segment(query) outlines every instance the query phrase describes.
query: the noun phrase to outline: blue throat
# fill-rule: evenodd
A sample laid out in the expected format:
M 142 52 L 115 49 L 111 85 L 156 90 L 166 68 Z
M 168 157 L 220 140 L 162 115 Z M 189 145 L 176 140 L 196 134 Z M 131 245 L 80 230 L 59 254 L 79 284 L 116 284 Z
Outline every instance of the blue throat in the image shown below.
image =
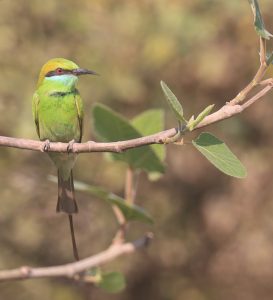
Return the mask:
M 57 84 L 58 85 L 65 87 L 70 87 L 68 88 L 74 87 L 78 79 L 77 76 L 70 74 L 67 74 L 63 75 L 58 75 L 49 77 L 45 77 L 44 82 L 52 83 L 53 82 Z
M 40 85 L 39 90 L 41 93 L 45 93 L 55 97 L 59 96 L 57 97 L 64 96 L 69 93 L 77 93 L 75 86 L 77 82 L 78 78 L 77 76 L 70 74 L 66 74 L 64 75 L 58 75 L 49 77 L 45 77 L 43 82 L 41 86 Z

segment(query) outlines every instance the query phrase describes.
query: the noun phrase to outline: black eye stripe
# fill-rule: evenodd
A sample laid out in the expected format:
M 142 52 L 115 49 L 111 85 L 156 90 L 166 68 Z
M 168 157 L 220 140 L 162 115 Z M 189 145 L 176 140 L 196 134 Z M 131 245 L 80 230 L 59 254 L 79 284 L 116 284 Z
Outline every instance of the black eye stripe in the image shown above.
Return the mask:
M 44 76 L 47 77 L 58 76 L 66 74 L 72 74 L 72 71 L 70 70 L 62 69 L 63 72 L 62 73 L 58 73 L 58 69 L 61 69 L 59 68 L 55 69 L 57 70 L 50 71 Z
M 50 71 L 44 76 L 49 77 L 56 75 L 55 72 L 56 71 Z

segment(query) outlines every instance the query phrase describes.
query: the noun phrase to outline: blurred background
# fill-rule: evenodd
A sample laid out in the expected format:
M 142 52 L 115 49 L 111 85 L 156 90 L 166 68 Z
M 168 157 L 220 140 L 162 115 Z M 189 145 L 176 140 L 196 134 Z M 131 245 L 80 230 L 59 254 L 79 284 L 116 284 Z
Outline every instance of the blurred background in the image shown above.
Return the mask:
M 82 67 L 94 70 L 102 76 L 80 78 L 79 87 L 85 103 L 85 127 L 84 140 L 94 139 L 91 116 L 92 105 L 99 101 L 130 118 L 149 108 L 163 108 L 166 112 L 166 129 L 175 126 L 175 121 L 165 102 L 159 83 L 162 78 L 182 101 L 186 116 L 199 112 L 209 104 L 215 103 L 217 109 L 234 96 L 251 80 L 259 65 L 258 40 L 253 27 L 253 17 L 248 1 L 228 0 L 147 0 L 129 1 L 102 0 L 16 1 L 0 0 L 0 135 L 37 139 L 31 113 L 31 100 L 40 68 L 50 58 L 63 57 L 73 60 Z M 273 109 L 270 100 L 272 92 L 241 115 L 206 128 L 225 141 L 247 167 L 248 177 L 243 180 L 228 177 L 218 171 L 190 146 L 167 146 L 166 173 L 157 182 L 149 182 L 145 174 L 141 174 L 137 198 L 139 203 L 153 215 L 156 224 L 152 226 L 135 223 L 131 225 L 128 239 L 132 240 L 152 230 L 156 237 L 148 249 L 129 256 L 119 258 L 103 267 L 107 271 L 122 271 L 127 279 L 127 288 L 119 294 L 109 295 L 95 287 L 63 279 L 45 279 L 0 283 L 0 299 L 28 300 L 33 299 L 73 300 L 108 299 L 134 300 L 139 299 L 177 300 L 234 299 L 272 299 L 273 287 L 273 194 L 272 121 Z M 23 265 L 44 266 L 72 262 L 71 245 L 66 215 L 55 213 L 57 186 L 46 178 L 57 173 L 48 156 L 41 153 L 8 148 L 0 148 L 0 227 L 0 269 L 7 269 Z M 117 225 L 109 205 L 78 191 L 77 196 L 81 213 L 74 219 L 81 258 L 104 250 L 112 240 Z M 75 167 L 74 178 L 88 183 L 100 185 L 123 196 L 125 167 L 122 163 L 106 161 L 103 154 L 80 154 Z M 273 31 L 272 0 L 259 0 L 268 31 Z M 197 136 L 198 132 L 186 136 L 187 142 Z

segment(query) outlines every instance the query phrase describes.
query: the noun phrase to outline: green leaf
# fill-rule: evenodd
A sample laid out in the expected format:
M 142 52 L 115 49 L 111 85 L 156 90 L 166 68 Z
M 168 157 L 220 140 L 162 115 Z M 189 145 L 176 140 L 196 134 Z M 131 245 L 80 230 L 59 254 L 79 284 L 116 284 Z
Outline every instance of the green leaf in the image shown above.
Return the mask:
M 159 132 L 164 130 L 164 114 L 163 110 L 159 109 L 151 109 L 142 113 L 134 118 L 131 122 L 132 125 L 139 131 L 141 135 L 146 136 Z M 165 147 L 161 145 L 151 145 L 150 147 L 152 148 L 154 152 L 157 156 L 159 160 L 163 163 L 165 159 L 166 155 L 166 147 Z M 152 180 L 156 180 L 160 178 L 161 177 L 161 173 L 157 172 L 149 172 L 149 179 Z
M 170 107 L 174 113 L 176 117 L 179 121 L 181 121 L 185 122 L 185 120 L 183 116 L 183 110 L 182 106 L 178 100 L 177 98 L 166 84 L 165 82 L 161 81 L 160 83 L 166 99 Z
M 247 173 L 245 168 L 235 155 L 231 151 L 226 145 L 225 143 L 209 133 L 201 133 L 197 139 L 192 142 L 196 149 L 200 151 L 214 166 L 227 175 L 239 178 L 243 178 L 246 177 Z
M 270 39 L 273 35 L 265 29 L 264 23 L 262 17 L 259 7 L 258 0 L 248 0 L 251 6 L 253 12 L 254 18 L 254 23 L 255 29 L 259 36 L 260 36 L 266 39 Z
M 115 112 L 108 107 L 104 105 L 100 104 L 96 104 L 93 108 L 93 115 L 94 127 L 97 135 L 103 140 L 109 142 L 133 139 L 134 138 L 138 138 L 142 136 L 138 130 L 127 120 L 119 114 Z M 111 157 L 115 160 L 123 161 L 127 163 L 131 168 L 144 170 L 148 172 L 157 172 L 164 173 L 164 166 L 155 152 L 151 146 L 142 147 L 131 149 L 123 153 L 115 154 L 111 154 Z
M 212 110 L 214 106 L 214 104 L 212 105 L 210 105 L 203 110 L 197 117 L 194 121 L 194 118 L 190 120 L 189 121 L 187 125 L 187 126 L 191 132 L 208 114 L 212 111 Z
M 121 211 L 127 221 L 140 221 L 145 223 L 152 224 L 153 220 L 149 213 L 142 208 L 136 205 L 131 205 L 127 204 L 123 198 L 119 196 L 109 192 L 103 188 L 102 187 L 94 186 L 78 181 L 74 181 L 75 189 L 78 190 L 86 192 L 94 196 L 106 201 L 111 205 L 116 205 Z
M 86 192 L 96 197 L 105 201 L 111 205 L 116 205 L 120 209 L 124 216 L 127 221 L 139 221 L 150 224 L 153 224 L 154 222 L 150 214 L 142 208 L 136 205 L 131 205 L 127 204 L 123 198 L 115 194 L 109 192 L 105 189 L 101 187 L 97 186 L 90 185 L 80 181 L 74 181 L 75 190 Z M 57 177 L 55 176 L 49 175 L 48 178 L 51 182 L 57 183 Z
M 117 293 L 122 291 L 126 287 L 126 283 L 125 278 L 122 273 L 116 272 L 110 272 L 108 273 L 102 273 L 101 275 L 101 279 L 96 285 L 109 293 Z

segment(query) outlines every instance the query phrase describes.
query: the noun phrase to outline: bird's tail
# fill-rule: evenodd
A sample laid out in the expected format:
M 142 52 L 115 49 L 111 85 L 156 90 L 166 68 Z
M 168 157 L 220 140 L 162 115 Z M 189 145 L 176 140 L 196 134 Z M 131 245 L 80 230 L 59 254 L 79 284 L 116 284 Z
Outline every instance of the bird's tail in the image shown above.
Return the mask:
M 58 200 L 56 210 L 58 212 L 64 212 L 68 214 L 72 214 L 78 212 L 77 202 L 76 204 L 75 196 L 73 178 L 72 170 L 68 179 L 63 179 L 61 175 L 59 169 L 58 172 Z

